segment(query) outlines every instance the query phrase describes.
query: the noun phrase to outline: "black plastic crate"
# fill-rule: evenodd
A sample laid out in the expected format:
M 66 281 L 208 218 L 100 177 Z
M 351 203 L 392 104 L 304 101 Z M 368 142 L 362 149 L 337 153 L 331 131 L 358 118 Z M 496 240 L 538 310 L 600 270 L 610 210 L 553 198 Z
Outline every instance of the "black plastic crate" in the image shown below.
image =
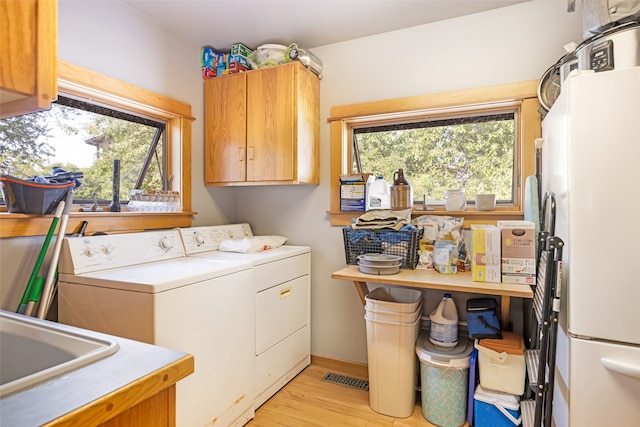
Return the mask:
M 355 229 L 351 227 L 344 227 L 343 233 L 346 263 L 352 265 L 358 265 L 358 255 L 373 253 L 380 253 L 401 256 L 401 269 L 415 269 L 419 259 L 419 246 L 423 233 L 423 228 L 412 230 L 390 230 L 378 229 L 374 230 L 368 229 Z
M 0 178 L 0 189 L 9 213 L 42 214 L 50 214 L 54 213 L 60 201 L 65 199 L 67 194 L 73 187 L 75 183 L 73 180 L 65 183 L 39 183 L 29 180 L 24 180 L 8 175 L 2 175 Z

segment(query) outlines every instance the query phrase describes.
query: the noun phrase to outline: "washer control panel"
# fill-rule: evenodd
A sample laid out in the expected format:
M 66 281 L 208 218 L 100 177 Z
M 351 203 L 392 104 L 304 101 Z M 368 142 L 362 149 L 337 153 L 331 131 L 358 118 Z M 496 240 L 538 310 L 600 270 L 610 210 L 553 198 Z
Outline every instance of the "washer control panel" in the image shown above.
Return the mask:
M 179 233 L 175 230 L 168 230 L 164 231 L 155 231 L 127 234 L 91 236 L 87 237 L 68 237 L 63 240 L 59 268 L 60 273 L 67 274 L 77 274 L 150 262 L 181 257 L 185 256 Z
M 185 228 L 181 228 L 177 229 L 180 235 L 186 255 L 190 255 L 198 253 L 218 250 L 221 242 L 228 239 L 240 239 L 253 236 L 250 226 L 246 223 L 232 224 L 214 226 L 205 226 Z

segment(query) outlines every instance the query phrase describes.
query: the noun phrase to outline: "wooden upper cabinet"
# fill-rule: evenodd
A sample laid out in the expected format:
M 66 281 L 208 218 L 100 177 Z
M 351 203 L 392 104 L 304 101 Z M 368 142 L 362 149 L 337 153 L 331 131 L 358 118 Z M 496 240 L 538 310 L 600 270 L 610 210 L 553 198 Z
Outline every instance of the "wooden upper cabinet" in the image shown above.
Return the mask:
M 290 184 L 319 184 L 319 78 L 299 63 L 294 63 L 209 79 L 205 83 L 205 185 L 267 185 Z
M 247 76 L 248 93 L 247 106 L 247 181 L 264 181 L 268 180 L 293 181 L 295 170 L 294 164 L 295 148 L 295 100 L 294 96 L 295 88 L 295 69 L 291 67 L 272 67 L 258 73 L 254 73 Z
M 205 86 L 205 183 L 246 181 L 246 76 L 243 72 L 222 78 L 207 79 Z
M 0 117 L 4 118 L 49 109 L 53 100 L 57 97 L 57 0 L 0 0 Z

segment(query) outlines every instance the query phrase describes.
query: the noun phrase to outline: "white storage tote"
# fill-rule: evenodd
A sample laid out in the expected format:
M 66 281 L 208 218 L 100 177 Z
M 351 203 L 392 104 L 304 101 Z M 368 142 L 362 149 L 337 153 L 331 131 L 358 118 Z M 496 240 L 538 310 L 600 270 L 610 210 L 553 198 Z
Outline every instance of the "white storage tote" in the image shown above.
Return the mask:
M 508 427 L 519 426 L 521 423 L 520 404 L 517 396 L 501 392 L 485 390 L 479 384 L 474 393 L 474 427 Z
M 526 369 L 524 355 L 524 344 L 522 336 L 513 332 L 503 331 L 503 339 L 480 339 L 475 345 L 478 351 L 479 373 L 480 383 L 484 389 L 493 390 L 516 395 L 520 395 L 524 394 Z

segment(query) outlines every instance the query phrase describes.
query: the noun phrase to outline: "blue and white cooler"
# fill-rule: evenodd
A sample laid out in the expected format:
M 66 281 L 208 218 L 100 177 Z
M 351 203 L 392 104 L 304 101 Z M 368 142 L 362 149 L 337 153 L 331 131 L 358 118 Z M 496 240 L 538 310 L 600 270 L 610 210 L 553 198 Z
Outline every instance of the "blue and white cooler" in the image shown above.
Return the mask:
M 519 426 L 521 422 L 520 405 L 518 396 L 502 392 L 483 389 L 481 385 L 478 385 L 474 393 L 474 427 L 508 427 Z
M 453 347 L 444 347 L 436 345 L 429 340 L 429 334 L 427 330 L 422 330 L 416 344 L 416 353 L 420 361 L 421 394 L 422 414 L 430 423 L 443 427 L 459 427 L 465 424 L 467 416 L 467 403 L 469 379 L 470 356 L 473 350 L 473 341 L 463 335 L 459 335 L 457 345 Z

